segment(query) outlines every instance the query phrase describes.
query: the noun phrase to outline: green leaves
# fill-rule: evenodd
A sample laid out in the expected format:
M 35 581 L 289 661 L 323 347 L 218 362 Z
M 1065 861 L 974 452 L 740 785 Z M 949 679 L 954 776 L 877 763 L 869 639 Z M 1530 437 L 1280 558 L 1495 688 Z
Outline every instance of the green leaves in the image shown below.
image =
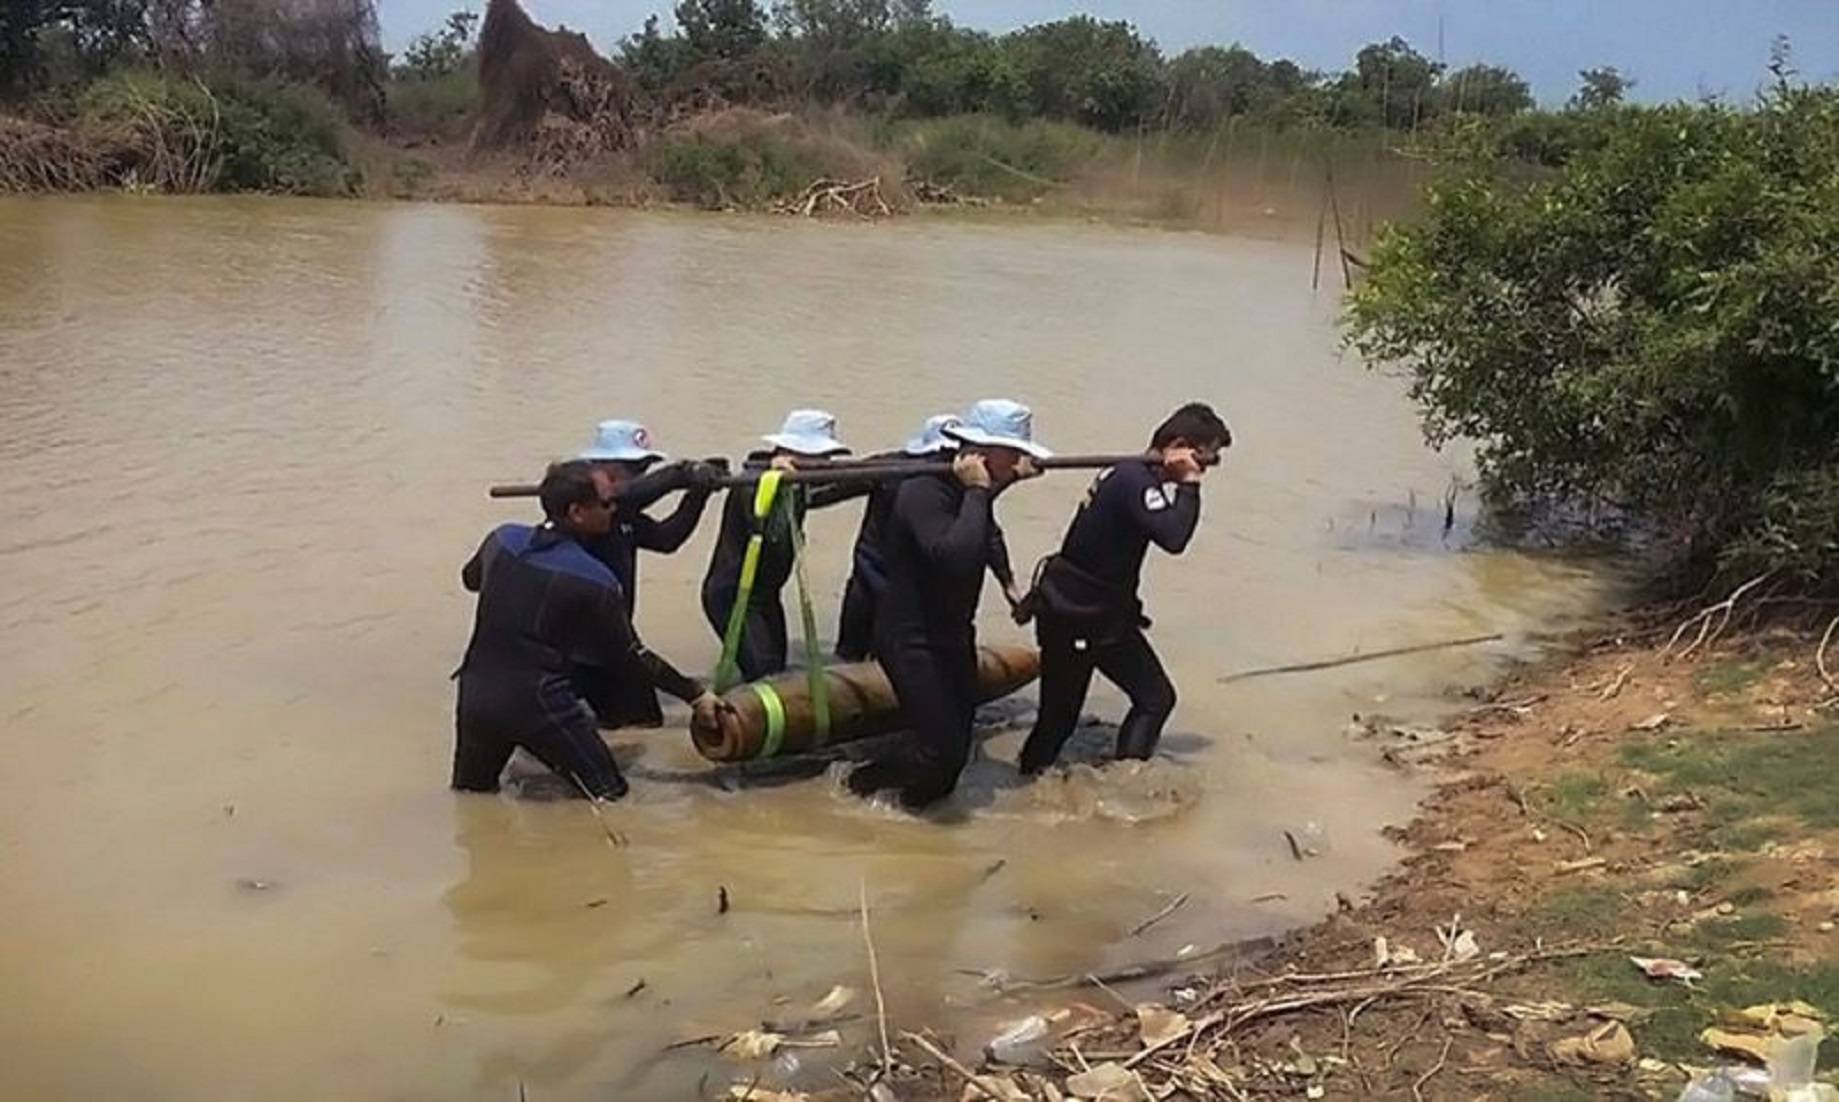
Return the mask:
M 1371 361 L 1406 368 L 1433 444 L 1455 433 L 1481 439 L 1483 470 L 1495 499 L 1522 505 L 1583 505 L 1631 516 L 1673 536 L 1681 554 L 1711 552 L 1726 571 L 1783 566 L 1812 586 L 1839 583 L 1839 322 L 1839 182 L 1839 91 L 1792 89 L 1743 114 L 1723 107 L 1602 108 L 1570 116 L 1572 150 L 1557 173 L 1527 182 L 1491 154 L 1457 163 L 1431 191 L 1423 221 L 1388 234 L 1347 306 L 1348 341 Z

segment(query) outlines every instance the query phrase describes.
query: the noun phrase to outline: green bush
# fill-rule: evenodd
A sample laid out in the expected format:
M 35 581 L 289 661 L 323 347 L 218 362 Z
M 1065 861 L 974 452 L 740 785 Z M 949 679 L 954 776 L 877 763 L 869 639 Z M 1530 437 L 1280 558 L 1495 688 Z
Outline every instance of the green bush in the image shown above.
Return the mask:
M 758 207 L 801 192 L 813 181 L 826 173 L 817 156 L 787 139 L 764 131 L 727 136 L 685 135 L 666 137 L 650 148 L 651 173 L 667 190 L 672 199 L 714 209 L 730 207 Z
M 480 103 L 480 91 L 475 71 L 469 68 L 434 76 L 397 78 L 386 88 L 386 100 L 391 129 L 402 137 L 453 140 L 465 137 Z
M 1388 230 L 1349 302 L 1349 339 L 1370 361 L 1404 366 L 1433 444 L 1459 436 L 1479 440 L 1482 474 L 1497 500 L 1525 505 L 1585 503 L 1638 522 L 1678 556 L 1695 583 L 1718 574 L 1727 586 L 1761 570 L 1778 570 L 1812 589 L 1839 585 L 1839 272 L 1833 245 L 1839 234 L 1839 89 L 1781 88 L 1748 112 L 1715 105 L 1624 108 L 1579 116 L 1562 166 L 1529 184 L 1511 165 L 1486 160 L 1463 163 L 1431 189 L 1424 221 Z
M 252 191 L 304 195 L 342 196 L 352 194 L 358 180 L 346 157 L 346 123 L 336 107 L 314 88 L 274 80 L 227 76 L 191 80 L 126 70 L 103 77 L 84 91 L 76 103 L 79 122 L 96 127 L 112 127 L 136 134 L 144 162 L 130 167 L 141 181 L 168 191 Z
M 1013 200 L 1029 200 L 1070 179 L 1112 147 L 1112 142 L 1097 132 L 1072 124 L 1041 121 L 1018 123 L 994 116 L 961 116 L 952 118 L 887 126 L 880 137 L 908 163 L 911 176 L 952 187 L 966 194 Z

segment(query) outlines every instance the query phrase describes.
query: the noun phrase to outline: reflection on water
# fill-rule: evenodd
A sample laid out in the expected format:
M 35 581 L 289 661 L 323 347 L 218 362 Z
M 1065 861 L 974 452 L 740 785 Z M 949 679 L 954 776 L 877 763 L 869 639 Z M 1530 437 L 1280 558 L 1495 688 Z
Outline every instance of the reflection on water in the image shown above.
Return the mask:
M 1311 918 L 1394 856 L 1378 828 L 1407 816 L 1419 789 L 1340 735 L 1352 711 L 1408 712 L 1447 685 L 1487 676 L 1511 645 L 1222 685 L 1230 671 L 1497 630 L 1518 641 L 1592 588 L 1582 569 L 1467 549 L 1468 503 L 1445 539 L 1440 505 L 1461 458 L 1426 452 L 1395 383 L 1337 360 L 1331 299 L 1310 295 L 1308 247 L 1190 236 L 912 222 L 872 228 L 591 211 L 112 199 L 0 204 L 0 665 L 9 768 L 0 784 L 0 869 L 13 904 L 0 960 L 0 1092 L 9 1096 L 505 1098 L 679 1097 L 734 1066 L 675 1040 L 738 1029 L 866 978 L 858 918 L 866 894 L 895 1016 L 991 1009 L 977 974 L 1053 975 L 1267 932 Z M 1201 532 L 1183 560 L 1152 559 L 1146 597 L 1181 701 L 1158 762 L 1017 782 L 1014 723 L 986 738 L 953 806 L 925 821 L 843 798 L 830 775 L 711 770 L 675 725 L 615 739 L 635 793 L 607 814 L 624 847 L 580 803 L 456 797 L 447 792 L 452 669 L 471 617 L 456 569 L 491 523 L 524 513 L 481 492 L 579 446 L 598 417 L 637 415 L 677 453 L 738 455 L 794 405 L 825 404 L 859 450 L 893 445 L 924 415 L 994 393 L 1028 399 L 1044 440 L 1067 451 L 1132 448 L 1179 401 L 1204 396 L 1223 406 L 1241 443 L 1210 484 Z M 716 654 L 694 601 L 713 526 L 677 556 L 647 560 L 640 626 L 650 643 L 694 669 Z M 1052 549 L 1084 485 L 1067 474 L 1004 497 L 1001 515 L 1020 564 Z M 812 518 L 813 581 L 831 620 L 856 517 L 843 509 Z M 1334 843 L 1322 858 L 1296 863 L 1282 837 L 1302 820 L 1319 823 Z M 1140 938 L 1125 935 L 1179 891 L 1192 901 Z M 1109 731 L 1095 724 L 1075 744 L 1075 758 L 1100 759 Z M 1021 638 L 991 597 L 986 630 L 995 641 Z M 1115 720 L 1122 698 L 1101 686 L 1088 709 Z

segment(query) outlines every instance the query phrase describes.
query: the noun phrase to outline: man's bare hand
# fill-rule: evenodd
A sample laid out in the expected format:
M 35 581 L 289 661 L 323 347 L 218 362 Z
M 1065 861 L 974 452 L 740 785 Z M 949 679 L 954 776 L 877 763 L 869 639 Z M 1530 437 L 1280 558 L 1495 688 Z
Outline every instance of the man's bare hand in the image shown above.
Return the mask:
M 952 466 L 954 476 L 967 488 L 989 488 L 993 482 L 985 459 L 981 454 L 966 452 L 958 455 L 954 458 Z

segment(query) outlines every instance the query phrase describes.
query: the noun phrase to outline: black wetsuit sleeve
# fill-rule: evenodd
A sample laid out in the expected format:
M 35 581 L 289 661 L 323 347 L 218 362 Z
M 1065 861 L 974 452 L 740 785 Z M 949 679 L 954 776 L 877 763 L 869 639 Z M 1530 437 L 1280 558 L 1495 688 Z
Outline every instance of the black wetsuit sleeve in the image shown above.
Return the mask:
M 616 590 L 610 589 L 597 598 L 596 618 L 607 640 L 609 653 L 626 655 L 634 667 L 643 671 L 651 685 L 687 703 L 695 700 L 703 691 L 700 685 L 680 672 L 663 657 L 648 649 L 637 636 L 621 594 Z
M 497 545 L 495 534 L 488 534 L 474 554 L 462 567 L 460 576 L 463 587 L 469 592 L 479 593 L 487 566 L 496 553 Z
M 636 512 L 650 507 L 672 492 L 687 489 L 690 479 L 689 468 L 682 462 L 669 464 L 633 478 L 618 489 L 615 497 L 621 509 Z
M 940 481 L 929 479 L 911 484 L 896 500 L 897 519 L 907 527 L 922 555 L 936 566 L 949 571 L 980 574 L 989 556 L 992 521 L 990 490 L 982 487 L 968 487 L 955 503 L 951 489 Z
M 1136 524 L 1156 545 L 1169 554 L 1178 555 L 1185 550 L 1197 527 L 1200 514 L 1200 489 L 1198 483 L 1180 483 L 1171 494 L 1152 474 L 1142 479 L 1142 489 L 1121 486 L 1129 495 L 1124 504 L 1131 512 Z M 1163 504 L 1152 507 L 1151 498 Z
M 658 553 L 673 553 L 682 547 L 694 532 L 700 521 L 711 495 L 708 491 L 690 489 L 685 492 L 676 509 L 661 521 L 642 514 L 634 520 L 635 543 L 639 548 Z
M 992 520 L 990 527 L 989 560 L 989 568 L 992 575 L 1006 592 L 1013 587 L 1015 580 L 1011 557 L 1002 528 Z

